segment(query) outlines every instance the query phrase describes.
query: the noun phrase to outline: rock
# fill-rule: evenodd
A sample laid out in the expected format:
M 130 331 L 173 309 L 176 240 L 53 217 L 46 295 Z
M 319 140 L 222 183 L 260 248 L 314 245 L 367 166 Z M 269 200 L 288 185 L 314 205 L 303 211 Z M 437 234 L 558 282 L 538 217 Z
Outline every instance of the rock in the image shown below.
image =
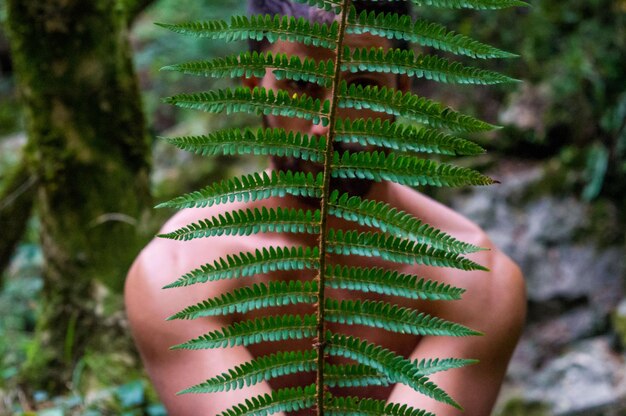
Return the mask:
M 587 225 L 588 211 L 588 206 L 578 201 L 572 197 L 557 199 L 553 197 L 544 197 L 532 202 L 525 207 L 525 214 L 528 218 L 527 239 L 537 244 L 548 245 L 553 245 L 572 240 L 574 233 Z
M 544 117 L 551 101 L 550 87 L 546 84 L 538 85 L 533 85 L 530 83 L 524 83 L 522 87 L 515 93 L 511 95 L 511 101 L 508 106 L 500 113 L 499 122 L 506 125 L 514 125 L 522 129 L 532 129 L 538 137 L 544 136 L 545 126 Z
M 621 298 L 623 291 L 624 257 L 621 248 L 617 247 L 600 249 L 590 245 L 572 245 L 564 244 L 558 247 L 549 248 L 540 246 L 533 246 L 524 258 L 519 261 L 526 277 L 529 300 L 536 302 L 544 302 L 553 299 L 571 300 L 582 299 L 601 314 L 607 314 L 615 307 Z
M 524 169 L 519 168 L 506 170 L 495 175 L 505 184 L 478 190 L 457 196 L 451 200 L 452 207 L 477 223 L 488 233 L 494 244 L 520 265 L 526 279 L 531 309 L 529 316 L 535 320 L 540 320 L 547 305 L 557 304 L 554 316 L 574 307 L 588 304 L 595 321 L 600 326 L 623 295 L 623 278 L 626 266 L 622 247 L 601 247 L 602 241 L 576 241 L 579 234 L 589 227 L 589 205 L 570 197 L 545 196 L 522 204 L 523 196 L 529 187 L 538 182 L 544 173 L 540 168 L 533 167 Z
M 623 358 L 611 350 L 608 339 L 603 337 L 579 343 L 571 350 L 559 358 L 550 362 L 536 373 L 532 380 L 529 380 L 530 387 L 525 393 L 525 401 L 531 403 L 542 402 L 549 406 L 551 414 L 560 416 L 584 414 L 589 415 L 606 415 L 610 411 L 617 411 L 626 398 L 626 366 Z
M 598 331 L 597 320 L 590 309 L 586 307 L 579 307 L 572 310 L 567 311 L 553 318 L 530 324 L 526 329 L 514 353 L 509 366 L 507 377 L 511 382 L 523 384 L 527 380 L 532 378 L 537 369 L 544 363 L 558 356 L 565 347 L 578 340 L 592 336 L 597 335 Z

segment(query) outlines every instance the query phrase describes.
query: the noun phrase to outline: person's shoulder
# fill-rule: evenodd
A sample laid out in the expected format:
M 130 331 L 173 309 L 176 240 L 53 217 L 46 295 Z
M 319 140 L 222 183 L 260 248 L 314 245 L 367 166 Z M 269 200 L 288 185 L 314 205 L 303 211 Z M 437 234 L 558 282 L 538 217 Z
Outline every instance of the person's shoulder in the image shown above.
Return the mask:
M 388 191 L 390 203 L 396 207 L 411 214 L 426 223 L 458 238 L 469 243 L 487 243 L 489 239 L 484 231 L 474 222 L 447 206 L 439 202 L 428 196 L 408 187 L 395 184 L 391 184 Z
M 153 294 L 155 290 L 159 290 L 164 286 L 173 280 L 173 275 L 182 271 L 182 251 L 174 241 L 159 237 L 155 237 L 143 248 L 133 263 L 128 273 L 126 283 L 126 293 L 132 292 L 136 286 L 142 285 L 141 290 L 149 294 Z M 158 234 L 164 234 L 188 225 L 198 219 L 196 214 L 195 216 L 190 210 L 184 210 L 177 213 L 173 216 L 163 225 Z
M 160 318 L 165 319 L 183 306 L 204 300 L 213 292 L 224 292 L 231 289 L 232 281 L 217 281 L 205 286 L 197 285 L 172 289 L 162 289 L 167 285 L 174 282 L 182 276 L 226 254 L 242 249 L 245 242 L 226 237 L 220 239 L 220 244 L 215 244 L 215 240 L 199 239 L 187 241 L 179 241 L 159 237 L 155 237 L 140 253 L 132 265 L 127 275 L 125 286 L 125 302 L 131 324 L 135 322 L 159 322 Z M 206 209 L 188 209 L 180 211 L 170 218 L 162 227 L 158 234 L 165 234 L 187 226 L 222 212 L 225 207 Z M 151 314 L 159 314 L 156 319 L 148 317 Z
M 471 260 L 487 268 L 489 271 L 469 271 L 447 270 L 443 278 L 447 283 L 462 287 L 466 290 L 462 301 L 446 305 L 453 310 L 452 315 L 463 316 L 466 320 L 465 324 L 478 326 L 489 325 L 492 331 L 494 326 L 503 331 L 519 331 L 525 322 L 526 306 L 526 288 L 522 272 L 518 265 L 495 245 L 484 230 L 474 222 L 459 213 L 439 202 L 410 188 L 393 185 L 390 190 L 395 207 L 413 215 L 424 222 L 443 231 L 461 241 L 483 248 L 482 251 L 465 255 Z

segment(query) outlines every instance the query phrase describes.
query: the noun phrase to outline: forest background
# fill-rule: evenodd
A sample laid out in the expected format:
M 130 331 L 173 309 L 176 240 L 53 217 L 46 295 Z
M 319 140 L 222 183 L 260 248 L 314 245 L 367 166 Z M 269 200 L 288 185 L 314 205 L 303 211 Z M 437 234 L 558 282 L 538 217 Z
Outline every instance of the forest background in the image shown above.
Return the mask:
M 224 17 L 244 11 L 244 1 L 138 0 L 85 2 L 69 0 L 0 0 L 0 415 L 165 415 L 143 371 L 126 326 L 121 292 L 125 273 L 134 257 L 171 212 L 151 210 L 153 203 L 199 188 L 230 173 L 257 170 L 259 159 L 223 157 L 206 159 L 183 154 L 156 140 L 157 136 L 197 134 L 223 127 L 227 118 L 176 109 L 162 104 L 160 98 L 183 91 L 200 91 L 229 81 L 192 78 L 158 70 L 164 65 L 226 54 L 230 45 L 186 39 L 157 28 L 152 22 Z M 498 133 L 477 138 L 489 154 L 461 161 L 500 180 L 502 184 L 486 189 L 424 190 L 483 225 L 497 244 L 521 265 L 528 283 L 529 317 L 525 334 L 514 356 L 496 415 L 626 415 L 626 298 L 623 291 L 626 267 L 626 0 L 533 0 L 531 8 L 496 12 L 436 11 L 432 18 L 461 32 L 521 55 L 520 59 L 491 62 L 492 68 L 524 81 L 521 85 L 501 87 L 442 87 L 422 80 L 414 84 L 415 91 L 505 127 Z M 238 117 L 236 125 L 256 124 L 259 120 Z

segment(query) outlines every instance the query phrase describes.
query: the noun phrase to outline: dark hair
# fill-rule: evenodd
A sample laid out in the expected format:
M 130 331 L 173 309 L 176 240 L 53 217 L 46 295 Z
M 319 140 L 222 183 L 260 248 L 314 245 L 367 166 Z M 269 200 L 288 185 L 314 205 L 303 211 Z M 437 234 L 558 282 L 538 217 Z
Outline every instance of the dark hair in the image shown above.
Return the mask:
M 250 14 L 259 15 L 274 15 L 279 14 L 298 18 L 302 17 L 313 22 L 328 23 L 335 19 L 333 12 L 325 12 L 316 7 L 294 2 L 290 0 L 248 0 L 248 10 Z M 352 5 L 356 8 L 357 12 L 368 11 L 373 11 L 377 13 L 395 13 L 409 15 L 411 14 L 411 6 L 407 0 L 392 1 L 360 0 L 353 0 Z M 249 40 L 249 49 L 252 51 L 263 51 L 269 47 L 269 42 L 266 40 Z M 404 40 L 393 39 L 392 44 L 393 48 L 408 49 L 408 42 Z

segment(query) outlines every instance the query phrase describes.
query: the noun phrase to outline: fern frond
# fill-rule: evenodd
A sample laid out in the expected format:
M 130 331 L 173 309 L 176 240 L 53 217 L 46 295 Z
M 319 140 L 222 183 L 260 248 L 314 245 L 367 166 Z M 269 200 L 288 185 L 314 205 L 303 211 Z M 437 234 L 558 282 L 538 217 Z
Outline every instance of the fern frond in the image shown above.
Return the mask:
M 454 287 L 450 285 L 408 274 L 404 274 L 394 271 L 381 268 L 364 268 L 336 265 L 327 267 L 326 276 L 329 287 L 341 289 L 356 290 L 366 293 L 370 292 L 393 296 L 401 296 L 409 299 L 438 300 L 459 300 L 466 289 Z
M 519 81 L 496 72 L 463 65 L 458 62 L 452 62 L 446 59 L 433 55 L 417 55 L 411 50 L 394 49 L 386 50 L 382 48 L 359 48 L 352 50 L 347 46 L 344 50 L 342 70 L 354 72 L 364 71 L 401 74 L 446 83 L 469 84 L 489 85 L 514 82 Z
M 423 410 L 413 408 L 405 404 L 389 403 L 384 400 L 378 400 L 366 398 L 348 397 L 332 397 L 326 402 L 325 413 L 330 416 L 435 416 L 434 414 Z
M 310 136 L 300 133 L 277 128 L 271 129 L 260 128 L 255 132 L 250 129 L 242 130 L 236 128 L 221 130 L 209 135 L 176 137 L 172 138 L 164 138 L 164 140 L 182 150 L 205 156 L 220 154 L 229 155 L 241 155 L 245 154 L 278 156 L 283 157 L 291 157 L 318 162 L 323 161 L 326 147 L 326 141 L 324 137 Z
M 330 229 L 328 233 L 328 252 L 337 254 L 368 256 L 366 257 L 377 256 L 389 261 L 408 264 L 420 264 L 432 266 L 449 267 L 465 270 L 480 270 L 487 271 L 486 268 L 455 253 L 445 252 L 413 241 L 378 233 L 366 232 L 361 233 L 352 230 L 348 231 Z
M 481 10 L 495 10 L 513 7 L 526 7 L 530 5 L 524 1 L 516 0 L 411 0 L 418 6 L 425 5 L 435 7 L 457 9 L 463 8 Z M 387 0 L 391 2 L 395 0 Z
M 314 304 L 317 300 L 318 285 L 316 281 L 309 282 L 295 281 L 271 281 L 267 284 L 261 283 L 248 287 L 237 288 L 233 291 L 186 308 L 182 311 L 168 318 L 168 320 L 181 319 L 196 319 L 202 317 L 224 315 L 231 313 L 245 313 L 251 310 L 269 307 L 303 303 Z
M 272 43 L 281 40 L 334 49 L 338 39 L 338 25 L 335 21 L 330 25 L 309 22 L 307 19 L 276 15 L 260 15 L 251 17 L 243 16 L 233 16 L 229 23 L 222 19 L 202 22 L 195 22 L 179 24 L 168 24 L 158 23 L 156 24 L 174 32 L 193 37 L 218 39 L 230 42 L 251 39 L 259 41 L 265 39 Z
M 290 57 L 283 53 L 257 52 L 246 51 L 239 54 L 221 58 L 172 65 L 161 68 L 161 70 L 175 71 L 191 75 L 219 78 L 228 77 L 235 78 L 244 77 L 248 78 L 253 77 L 262 78 L 268 69 L 272 70 L 277 79 L 301 80 L 318 84 L 325 87 L 331 87 L 334 74 L 334 64 L 331 60 L 318 62 L 311 58 L 302 59 L 296 55 Z
M 311 173 L 271 171 L 250 174 L 230 179 L 226 179 L 200 190 L 173 199 L 167 202 L 159 204 L 156 208 L 173 208 L 177 209 L 190 208 L 201 208 L 234 201 L 243 202 L 255 201 L 272 197 L 290 195 L 308 197 L 321 197 L 323 182 L 323 174 L 320 173 L 314 177 Z
M 329 333 L 327 337 L 328 345 L 326 352 L 332 356 L 339 356 L 351 359 L 375 369 L 388 377 L 408 386 L 419 392 L 440 402 L 446 403 L 459 409 L 462 409 L 451 397 L 427 378 L 419 373 L 416 367 L 412 362 L 389 350 L 354 337 Z
M 363 325 L 399 333 L 426 336 L 440 336 L 463 337 L 481 335 L 481 333 L 459 324 L 454 323 L 408 308 L 395 305 L 382 301 L 361 301 L 326 299 L 326 318 L 328 322 Z
M 277 377 L 297 373 L 314 371 L 316 368 L 317 353 L 314 349 L 305 351 L 298 351 L 280 352 L 266 356 L 260 357 L 231 369 L 202 383 L 181 391 L 179 394 L 194 393 L 208 393 L 240 389 L 246 386 L 251 386 L 263 381 L 267 381 Z
M 210 349 L 223 347 L 246 346 L 265 341 L 281 341 L 314 337 L 316 325 L 316 315 L 287 315 L 263 317 L 235 323 L 220 330 L 213 331 L 184 343 L 172 347 L 169 349 L 183 349 L 187 350 Z
M 435 248 L 460 254 L 473 253 L 484 249 L 471 244 L 462 242 L 438 229 L 424 223 L 409 213 L 397 209 L 386 203 L 373 200 L 364 200 L 359 197 L 345 193 L 339 196 L 339 191 L 333 191 L 329 198 L 329 214 L 350 221 L 354 221 L 362 225 L 379 228 L 383 232 L 387 232 L 403 238 L 407 238 L 417 242 L 430 245 Z
M 233 90 L 229 88 L 193 94 L 181 94 L 167 98 L 165 102 L 180 107 L 200 110 L 211 113 L 251 113 L 294 117 L 309 120 L 314 124 L 328 125 L 329 102 L 311 98 L 305 95 L 297 96 L 291 96 L 287 91 L 281 90 L 275 91 L 256 86 L 253 90 L 245 87 L 238 87 Z
M 376 13 L 375 11 L 358 13 L 353 6 L 349 9 L 347 33 L 357 34 L 368 33 L 380 37 L 401 39 L 455 54 L 479 58 L 509 58 L 518 56 L 477 41 L 469 37 L 448 30 L 442 25 L 421 19 L 413 22 L 410 16 L 393 13 Z
M 245 404 L 239 404 L 221 413 L 219 416 L 263 416 L 281 412 L 290 412 L 313 407 L 315 402 L 316 392 L 315 385 L 310 385 L 305 387 L 287 388 L 276 390 L 269 394 L 261 395 L 245 400 Z
M 202 266 L 184 275 L 176 281 L 163 288 L 182 287 L 204 282 L 245 277 L 277 270 L 281 271 L 315 269 L 319 267 L 319 247 L 267 247 L 269 248 L 258 249 L 253 252 L 242 252 L 237 255 L 229 255 Z
M 449 108 L 444 107 L 439 103 L 413 94 L 409 92 L 404 93 L 398 90 L 385 87 L 379 88 L 375 86 L 349 85 L 343 80 L 340 85 L 339 95 L 340 99 L 339 104 L 340 108 L 364 109 L 406 118 L 415 122 L 426 124 L 434 128 L 444 128 L 459 132 L 472 132 L 492 130 L 495 126 L 477 119 L 473 117 L 456 112 Z
M 378 119 L 337 120 L 335 127 L 335 141 L 347 143 L 358 143 L 365 146 L 372 145 L 407 152 L 432 153 L 450 155 L 476 155 L 485 153 L 485 149 L 468 140 L 443 133 L 432 129 L 383 120 Z
M 268 208 L 239 210 L 224 213 L 189 225 L 169 233 L 157 235 L 161 238 L 184 241 L 200 238 L 225 235 L 248 235 L 269 232 L 284 232 L 317 234 L 320 230 L 320 211 L 303 210 L 292 208 Z
M 464 367 L 478 363 L 478 361 L 476 360 L 459 359 L 455 358 L 440 359 L 436 358 L 437 359 L 422 359 L 421 361 L 415 360 L 414 363 L 417 368 L 419 373 L 423 375 L 428 375 L 436 373 Z
M 450 165 L 445 163 L 439 163 L 432 160 L 422 159 L 411 156 L 388 154 L 376 151 L 372 152 L 359 152 L 353 153 L 346 151 L 341 156 L 338 152 L 334 152 L 332 164 L 332 177 L 368 179 L 380 182 L 384 180 L 391 181 L 402 185 L 415 186 L 421 186 L 425 185 L 454 187 L 470 185 L 489 185 L 496 182 L 492 179 L 472 169 Z

